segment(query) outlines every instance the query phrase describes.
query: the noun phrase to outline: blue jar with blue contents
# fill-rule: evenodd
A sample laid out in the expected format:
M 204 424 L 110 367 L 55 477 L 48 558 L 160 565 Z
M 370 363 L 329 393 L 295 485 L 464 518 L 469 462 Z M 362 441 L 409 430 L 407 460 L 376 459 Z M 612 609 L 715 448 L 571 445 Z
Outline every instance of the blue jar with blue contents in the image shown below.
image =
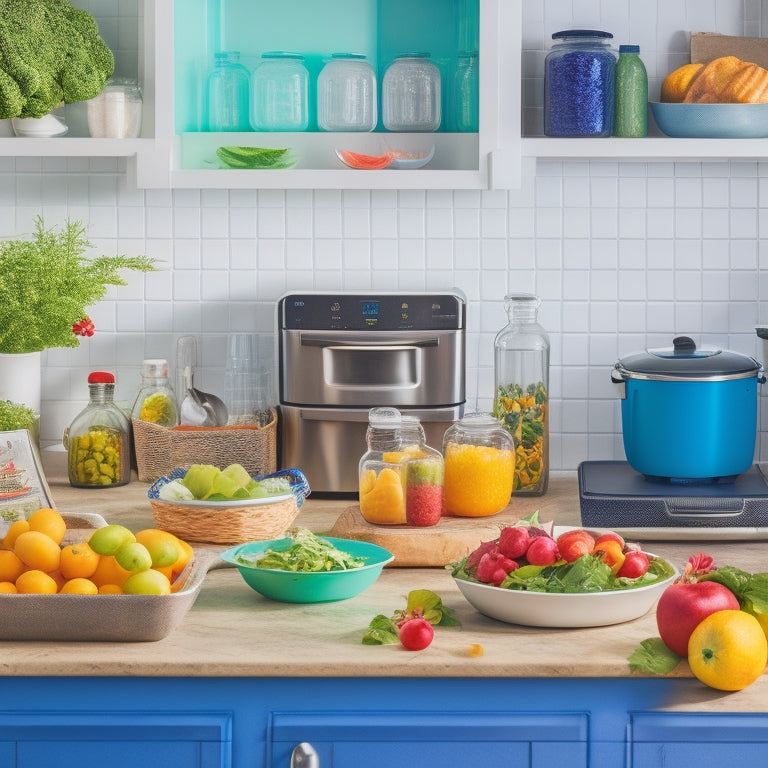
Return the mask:
M 554 43 L 545 60 L 544 129 L 545 136 L 562 137 L 607 137 L 612 135 L 614 111 L 614 76 L 616 55 L 610 45 L 613 34 L 595 30 L 567 30 L 552 34 Z

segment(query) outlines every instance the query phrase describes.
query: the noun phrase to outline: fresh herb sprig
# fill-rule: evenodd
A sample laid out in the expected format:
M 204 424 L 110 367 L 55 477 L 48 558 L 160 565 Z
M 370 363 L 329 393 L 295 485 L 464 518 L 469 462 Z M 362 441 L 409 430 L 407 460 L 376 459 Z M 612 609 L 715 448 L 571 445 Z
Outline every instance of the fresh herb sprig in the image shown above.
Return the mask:
M 146 272 L 155 270 L 155 260 L 144 256 L 130 257 L 122 255 L 87 258 L 83 256 L 92 246 L 85 236 L 86 230 L 81 222 L 67 220 L 60 230 L 46 229 L 43 218 L 37 216 L 31 239 L 0 240 L 0 353 L 27 353 L 54 347 L 77 347 L 81 340 L 73 331 L 73 326 L 87 317 L 87 309 L 105 297 L 108 285 L 126 285 L 118 270 L 125 269 Z

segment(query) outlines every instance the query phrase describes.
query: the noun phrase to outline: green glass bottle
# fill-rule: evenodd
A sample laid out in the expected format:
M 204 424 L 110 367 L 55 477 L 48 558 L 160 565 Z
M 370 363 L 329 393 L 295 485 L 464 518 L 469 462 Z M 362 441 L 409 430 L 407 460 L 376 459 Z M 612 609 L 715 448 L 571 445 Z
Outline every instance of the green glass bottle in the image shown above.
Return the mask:
M 648 127 L 648 86 L 647 71 L 639 55 L 639 45 L 619 45 L 619 56 L 615 69 L 615 81 L 614 96 L 615 100 L 613 136 L 618 137 L 643 137 L 647 135 Z

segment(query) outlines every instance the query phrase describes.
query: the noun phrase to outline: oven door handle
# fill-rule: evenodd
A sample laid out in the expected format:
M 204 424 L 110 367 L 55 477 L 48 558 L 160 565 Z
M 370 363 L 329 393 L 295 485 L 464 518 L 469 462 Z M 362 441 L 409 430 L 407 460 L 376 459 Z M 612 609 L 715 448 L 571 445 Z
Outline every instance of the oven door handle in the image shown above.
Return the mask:
M 301 335 L 301 345 L 311 347 L 344 347 L 375 348 L 384 349 L 388 348 L 421 347 L 435 347 L 439 346 L 440 341 L 438 337 L 431 338 L 410 340 L 408 339 L 386 342 L 368 342 L 360 340 L 343 340 L 338 337 L 334 338 L 310 336 Z

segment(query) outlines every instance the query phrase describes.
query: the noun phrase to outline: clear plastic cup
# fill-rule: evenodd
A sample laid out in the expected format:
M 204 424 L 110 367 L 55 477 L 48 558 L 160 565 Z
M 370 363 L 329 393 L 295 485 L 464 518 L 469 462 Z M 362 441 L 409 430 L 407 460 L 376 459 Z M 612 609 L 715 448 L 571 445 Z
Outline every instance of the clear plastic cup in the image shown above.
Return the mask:
M 375 129 L 377 122 L 377 85 L 374 70 L 363 54 L 334 53 L 331 60 L 327 62 L 318 76 L 317 91 L 317 116 L 319 129 L 327 131 L 354 131 L 367 132 Z
M 252 424 L 264 426 L 272 420 L 271 407 L 274 402 L 274 338 L 268 334 L 235 333 L 230 335 L 228 354 L 225 372 L 225 400 L 229 415 L 228 424 Z

